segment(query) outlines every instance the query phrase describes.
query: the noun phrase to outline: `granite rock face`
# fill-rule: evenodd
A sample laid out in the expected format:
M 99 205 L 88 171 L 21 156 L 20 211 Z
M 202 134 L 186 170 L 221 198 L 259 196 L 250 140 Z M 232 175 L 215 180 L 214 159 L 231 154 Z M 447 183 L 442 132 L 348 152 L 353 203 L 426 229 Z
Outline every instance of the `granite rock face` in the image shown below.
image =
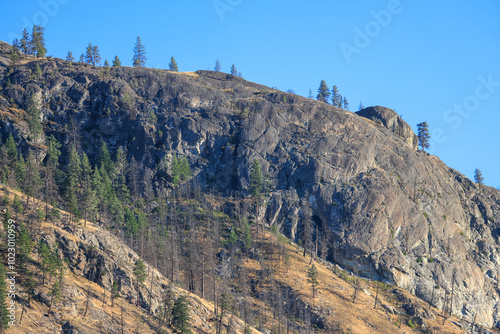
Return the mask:
M 418 148 L 418 137 L 414 133 L 411 127 L 402 120 L 400 116 L 390 109 L 384 107 L 378 106 L 373 107 L 369 107 L 362 110 L 355 112 L 359 115 L 369 119 L 379 124 L 383 124 L 387 128 L 396 134 L 400 137 L 407 143 L 409 147 L 416 149 Z
M 163 196 L 171 190 L 165 180 L 174 154 L 187 156 L 201 189 L 215 189 L 226 196 L 237 190 L 248 195 L 250 166 L 256 158 L 270 179 L 272 189 L 260 214 L 266 224 L 275 224 L 292 239 L 297 239 L 302 228 L 301 198 L 307 198 L 313 210 L 313 218 L 320 231 L 328 236 L 329 257 L 338 264 L 367 277 L 389 281 L 442 308 L 453 290 L 453 313 L 471 319 L 478 309 L 477 321 L 493 328 L 500 319 L 497 285 L 500 266 L 500 192 L 490 187 L 480 187 L 435 157 L 417 149 L 417 139 L 411 128 L 392 110 L 381 107 L 366 108 L 356 114 L 322 103 L 252 83 L 224 73 L 205 71 L 178 73 L 154 69 L 121 67 L 108 69 L 72 64 L 56 58 L 38 61 L 43 73 L 41 77 L 33 77 L 35 61 L 12 67 L 0 66 L 0 133 L 5 137 L 10 132 L 20 145 L 33 147 L 43 158 L 45 137 L 35 140 L 30 138 L 23 109 L 29 92 L 34 93 L 41 107 L 45 136 L 53 134 L 63 143 L 75 143 L 92 158 L 96 158 L 101 140 L 105 140 L 112 151 L 122 146 L 145 166 L 141 174 L 148 180 L 154 196 Z

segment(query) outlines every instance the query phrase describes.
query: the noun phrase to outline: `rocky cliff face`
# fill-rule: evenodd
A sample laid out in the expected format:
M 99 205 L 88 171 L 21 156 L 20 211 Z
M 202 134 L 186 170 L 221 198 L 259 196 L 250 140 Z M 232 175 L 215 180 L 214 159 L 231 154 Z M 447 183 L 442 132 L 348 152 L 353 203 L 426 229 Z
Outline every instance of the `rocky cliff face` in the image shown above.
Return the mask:
M 160 197 L 169 192 L 161 170 L 168 172 L 173 153 L 188 157 L 198 184 L 204 189 L 213 188 L 227 195 L 236 190 L 247 194 L 249 183 L 249 168 L 256 158 L 271 179 L 272 190 L 261 213 L 267 224 L 275 224 L 291 238 L 296 238 L 302 227 L 301 198 L 307 197 L 313 208 L 315 222 L 329 239 L 329 254 L 333 261 L 364 276 L 393 282 L 441 308 L 451 304 L 454 313 L 470 319 L 478 312 L 477 321 L 491 327 L 496 326 L 500 318 L 497 287 L 499 263 L 500 193 L 491 187 L 480 187 L 433 156 L 416 149 L 417 139 L 409 126 L 393 111 L 381 107 L 367 108 L 356 114 L 292 94 L 285 93 L 226 74 L 206 71 L 191 73 L 176 73 L 162 70 L 126 67 L 109 69 L 73 64 L 57 59 L 38 60 L 43 75 L 34 75 L 35 61 L 12 67 L 1 66 L 0 75 L 3 85 L 0 95 L 0 134 L 12 133 L 21 145 L 34 147 L 42 157 L 44 152 L 43 138 L 30 138 L 23 112 L 28 92 L 34 93 L 41 107 L 45 134 L 55 134 L 61 142 L 77 144 L 94 159 L 102 138 L 112 150 L 122 146 L 146 165 L 143 175 L 150 180 L 153 189 L 142 189 Z

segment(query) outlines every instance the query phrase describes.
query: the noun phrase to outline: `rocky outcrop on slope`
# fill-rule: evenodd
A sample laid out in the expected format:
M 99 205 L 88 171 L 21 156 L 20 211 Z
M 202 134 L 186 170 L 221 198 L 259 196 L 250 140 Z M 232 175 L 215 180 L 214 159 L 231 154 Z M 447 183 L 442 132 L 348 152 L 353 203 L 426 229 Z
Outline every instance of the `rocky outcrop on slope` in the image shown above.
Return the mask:
M 361 116 L 370 119 L 375 122 L 383 125 L 390 130 L 399 136 L 412 148 L 417 149 L 418 147 L 418 137 L 414 133 L 411 127 L 402 120 L 400 116 L 393 111 L 387 108 L 379 106 L 365 108 L 355 113 Z
M 108 291 L 108 300 L 110 291 L 113 291 L 113 282 L 118 282 L 117 291 L 121 299 L 133 305 L 137 304 L 140 308 L 153 315 L 159 315 L 164 290 L 170 283 L 162 274 L 152 267 L 148 266 L 146 284 L 137 289 L 133 269 L 135 261 L 139 259 L 138 255 L 115 236 L 108 232 L 94 227 L 67 227 L 63 229 L 53 225 L 49 225 L 41 230 L 40 235 L 42 242 L 46 242 L 53 249 L 57 249 L 60 254 L 61 258 L 68 259 L 68 268 L 78 277 L 84 277 L 88 280 L 97 284 Z M 192 322 L 198 332 L 209 333 L 214 332 L 213 315 L 212 310 L 198 297 L 172 286 L 175 296 L 186 295 L 189 303 Z M 101 307 L 95 305 L 90 307 L 88 316 L 94 321 L 99 320 L 104 328 L 115 333 L 120 332 L 120 326 L 119 319 L 114 319 Z M 81 305 L 79 305 L 76 298 L 70 298 L 72 294 L 76 296 L 85 293 L 70 284 L 65 284 L 64 289 L 67 297 L 59 307 L 64 308 L 66 317 L 68 309 L 75 310 L 73 316 L 81 316 L 77 311 Z M 80 323 L 79 333 L 87 332 Z M 69 327 L 72 323 L 67 323 L 63 326 Z
M 204 71 L 181 73 L 142 68 L 103 68 L 73 64 L 55 58 L 38 61 L 43 73 L 41 77 L 32 76 L 35 61 L 3 70 L 0 110 L 0 133 L 4 136 L 10 132 L 21 145 L 34 145 L 23 123 L 23 112 L 28 92 L 33 92 L 40 103 L 46 135 L 53 134 L 63 143 L 75 143 L 95 159 L 102 139 L 114 150 L 121 146 L 146 166 L 142 174 L 155 196 L 165 196 L 170 190 L 167 179 L 173 154 L 187 156 L 198 183 L 203 189 L 214 189 L 228 195 L 235 191 L 248 192 L 250 164 L 256 158 L 271 181 L 272 190 L 261 213 L 267 224 L 275 224 L 294 240 L 301 234 L 303 216 L 300 199 L 307 197 L 313 209 L 315 222 L 324 236 L 328 237 L 329 257 L 335 262 L 364 276 L 393 282 L 441 308 L 452 298 L 452 312 L 471 319 L 478 310 L 477 321 L 491 327 L 499 322 L 497 285 L 499 264 L 500 193 L 492 188 L 478 186 L 433 156 L 416 149 L 416 138 L 410 127 L 393 111 L 380 107 L 367 108 L 356 114 L 292 94 L 285 93 L 226 74 Z M 43 157 L 43 143 L 35 147 Z

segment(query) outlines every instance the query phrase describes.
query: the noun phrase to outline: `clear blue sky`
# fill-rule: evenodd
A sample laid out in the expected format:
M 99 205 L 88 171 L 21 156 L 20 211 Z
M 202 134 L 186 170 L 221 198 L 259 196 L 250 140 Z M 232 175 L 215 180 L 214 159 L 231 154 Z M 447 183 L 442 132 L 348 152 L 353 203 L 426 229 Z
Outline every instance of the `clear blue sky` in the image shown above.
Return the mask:
M 41 23 L 45 26 L 48 54 L 64 58 L 70 49 L 77 58 L 89 42 L 99 46 L 103 58 L 110 60 L 117 54 L 125 65 L 130 65 L 136 36 L 140 35 L 147 50 L 149 67 L 167 68 L 171 56 L 175 57 L 181 71 L 212 69 L 216 59 L 220 59 L 224 72 L 234 63 L 245 79 L 284 90 L 292 89 L 298 94 L 307 96 L 310 88 L 316 94 L 320 80 L 324 79 L 330 87 L 336 84 L 341 94 L 347 97 L 354 112 L 362 99 L 364 106 L 380 105 L 395 109 L 415 130 L 417 122 L 428 121 L 433 138 L 430 151 L 450 166 L 472 178 L 474 169 L 479 167 L 483 172 L 486 184 L 496 187 L 500 186 L 500 24 L 498 19 L 500 4 L 499 0 L 469 1 L 380 0 L 334 1 L 330 0 L 308 1 L 219 0 L 165 1 L 81 1 L 73 0 L 5 1 L 0 4 L 0 39 L 11 43 L 13 34 L 20 34 L 24 26 Z

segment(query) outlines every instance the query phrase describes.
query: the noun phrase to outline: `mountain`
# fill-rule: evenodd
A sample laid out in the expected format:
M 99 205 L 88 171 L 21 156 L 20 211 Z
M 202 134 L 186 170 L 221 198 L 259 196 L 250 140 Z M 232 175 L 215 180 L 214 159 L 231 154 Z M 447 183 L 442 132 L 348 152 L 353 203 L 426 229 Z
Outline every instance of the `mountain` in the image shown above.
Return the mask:
M 319 255 L 363 277 L 392 283 L 441 309 L 451 309 L 451 313 L 489 328 L 497 326 L 500 316 L 498 309 L 500 194 L 496 189 L 476 184 L 435 157 L 417 149 L 417 139 L 411 128 L 394 111 L 380 106 L 370 107 L 354 113 L 319 102 L 259 85 L 225 73 L 205 71 L 179 73 L 157 69 L 124 67 L 106 68 L 74 63 L 54 58 L 25 61 L 15 66 L 6 66 L 5 51 L 8 47 L 3 45 L 0 52 L 0 80 L 3 84 L 0 94 L 0 133 L 5 140 L 10 133 L 21 150 L 31 149 L 41 162 L 47 153 L 47 137 L 53 134 L 64 147 L 75 146 L 78 151 L 86 153 L 92 162 L 97 163 L 102 141 L 114 153 L 121 147 L 126 149 L 129 162 L 136 161 L 141 182 L 134 189 L 135 195 L 155 206 L 153 199 L 168 198 L 176 194 L 172 166 L 177 157 L 186 157 L 192 171 L 192 182 L 205 194 L 214 193 L 227 200 L 224 206 L 225 213 L 231 213 L 231 201 L 235 196 L 250 198 L 250 173 L 253 162 L 258 161 L 270 189 L 257 212 L 250 203 L 242 208 L 245 214 L 259 224 L 274 226 L 293 241 L 307 241 L 304 235 L 306 206 L 312 207 L 313 239 L 318 243 Z M 30 130 L 26 113 L 28 97 L 32 94 L 39 108 L 44 133 L 35 137 Z M 68 151 L 60 163 L 68 163 Z

